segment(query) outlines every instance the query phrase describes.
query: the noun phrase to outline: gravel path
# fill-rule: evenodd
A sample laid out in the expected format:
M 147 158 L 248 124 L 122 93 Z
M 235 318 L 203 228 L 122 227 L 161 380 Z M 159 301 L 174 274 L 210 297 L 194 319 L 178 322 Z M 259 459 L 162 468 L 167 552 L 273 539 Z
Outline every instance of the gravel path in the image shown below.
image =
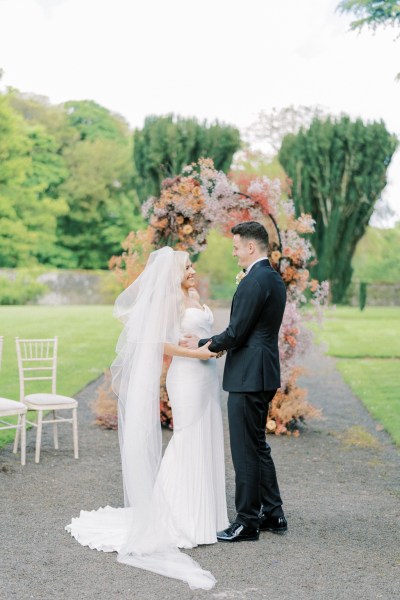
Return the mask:
M 64 531 L 64 526 L 83 509 L 89 510 L 106 505 L 119 506 L 122 502 L 122 493 L 117 432 L 105 432 L 94 426 L 90 405 L 99 382 L 92 383 L 79 394 L 80 460 L 73 460 L 71 431 L 66 426 L 60 436 L 60 451 L 51 448 L 51 431 L 46 428 L 40 465 L 34 465 L 34 432 L 28 432 L 27 467 L 21 467 L 9 447 L 0 451 L 0 527 L 2 544 L 0 598 L 6 600 L 94 600 L 135 599 L 139 600 L 208 598 L 213 599 L 284 600 L 349 600 L 396 599 L 400 597 L 399 472 L 399 452 L 344 383 L 331 360 L 316 350 L 306 362 L 311 374 L 302 381 L 309 389 L 309 400 L 324 410 L 324 420 L 311 422 L 299 438 L 269 436 L 276 464 L 290 530 L 285 537 L 263 532 L 258 543 L 218 544 L 195 549 L 189 552 L 203 567 L 211 570 L 219 582 L 211 592 L 200 591 L 192 592 L 185 584 L 117 563 L 114 554 L 105 554 L 82 547 Z M 227 491 L 230 516 L 234 517 L 233 496 L 233 472 L 227 445 Z M 223 328 L 228 316 L 226 310 L 216 309 L 216 329 Z M 356 446 L 355 424 L 368 446 Z M 226 394 L 222 392 L 222 403 L 226 420 Z M 170 434 L 165 432 L 164 441 L 168 442 Z

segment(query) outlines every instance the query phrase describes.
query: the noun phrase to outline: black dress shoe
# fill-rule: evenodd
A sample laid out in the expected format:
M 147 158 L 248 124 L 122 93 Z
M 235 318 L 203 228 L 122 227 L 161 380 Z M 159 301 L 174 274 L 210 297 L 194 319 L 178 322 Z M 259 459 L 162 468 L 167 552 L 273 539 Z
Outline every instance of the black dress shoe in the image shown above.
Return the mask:
M 227 529 L 223 531 L 217 532 L 217 540 L 221 542 L 229 542 L 252 541 L 257 541 L 259 538 L 259 529 L 255 529 L 246 527 L 239 523 L 234 522 Z
M 284 534 L 288 529 L 286 518 L 283 516 L 278 517 L 274 517 L 269 515 L 263 515 L 260 519 L 260 531 L 269 531 L 278 534 Z

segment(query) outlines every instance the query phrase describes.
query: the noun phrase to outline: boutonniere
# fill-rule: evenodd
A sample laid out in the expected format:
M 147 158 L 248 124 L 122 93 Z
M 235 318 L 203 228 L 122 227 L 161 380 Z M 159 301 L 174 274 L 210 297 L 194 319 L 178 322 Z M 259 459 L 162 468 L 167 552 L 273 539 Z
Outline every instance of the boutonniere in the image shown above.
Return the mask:
M 245 270 L 241 270 L 236 276 L 236 285 L 240 285 L 239 284 L 246 275 L 246 271 Z

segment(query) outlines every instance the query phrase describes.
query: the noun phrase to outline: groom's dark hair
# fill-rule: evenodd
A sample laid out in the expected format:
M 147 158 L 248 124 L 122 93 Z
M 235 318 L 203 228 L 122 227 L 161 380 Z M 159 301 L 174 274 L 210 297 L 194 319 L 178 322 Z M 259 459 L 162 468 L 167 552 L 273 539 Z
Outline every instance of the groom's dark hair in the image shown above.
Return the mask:
M 240 237 L 250 240 L 254 240 L 261 248 L 267 250 L 269 241 L 268 237 L 268 233 L 263 225 L 257 222 L 253 221 L 249 221 L 247 222 L 243 222 L 236 225 L 230 230 L 233 235 L 240 235 Z

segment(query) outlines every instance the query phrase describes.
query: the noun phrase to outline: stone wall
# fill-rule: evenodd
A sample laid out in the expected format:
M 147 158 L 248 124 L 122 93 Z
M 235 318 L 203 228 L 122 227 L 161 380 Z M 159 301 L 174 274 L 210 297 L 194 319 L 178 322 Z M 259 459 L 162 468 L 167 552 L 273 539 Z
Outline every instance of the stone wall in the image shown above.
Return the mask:
M 398 283 L 367 283 L 367 289 L 366 306 L 400 306 L 400 282 Z M 359 304 L 360 282 L 352 282 L 349 287 L 346 297 L 346 304 L 353 306 L 358 306 Z
M 11 282 L 15 281 L 15 285 L 24 285 L 24 278 L 28 281 L 36 281 L 44 285 L 44 292 L 34 301 L 30 301 L 29 304 L 50 305 L 112 304 L 118 294 L 122 291 L 122 287 L 118 284 L 113 273 L 106 271 L 62 270 L 41 270 L 24 268 L 26 269 L 0 269 L 0 276 L 7 277 Z
M 119 286 L 115 282 L 113 274 L 108 272 L 101 273 L 97 272 L 85 271 L 66 270 L 64 271 L 46 272 L 39 276 L 37 280 L 47 286 L 49 291 L 38 299 L 37 304 L 44 305 L 102 304 L 109 304 L 114 302 L 116 296 L 120 290 Z
M 108 271 L 92 271 L 66 270 L 43 271 L 33 276 L 35 280 L 45 285 L 48 290 L 41 296 L 34 303 L 42 305 L 107 304 L 112 304 L 122 289 L 115 279 L 114 274 Z M 400 282 L 398 283 L 373 283 L 367 284 L 367 297 L 366 306 L 400 306 Z M 360 282 L 352 282 L 348 289 L 345 305 L 359 306 L 359 294 Z M 201 292 L 202 298 L 206 299 L 210 297 L 210 292 L 207 278 L 201 277 Z M 15 278 L 17 270 L 7 269 L 0 269 L 0 275 L 6 275 L 11 281 Z M 220 305 L 215 300 L 212 305 Z M 227 302 L 221 302 L 225 306 Z

